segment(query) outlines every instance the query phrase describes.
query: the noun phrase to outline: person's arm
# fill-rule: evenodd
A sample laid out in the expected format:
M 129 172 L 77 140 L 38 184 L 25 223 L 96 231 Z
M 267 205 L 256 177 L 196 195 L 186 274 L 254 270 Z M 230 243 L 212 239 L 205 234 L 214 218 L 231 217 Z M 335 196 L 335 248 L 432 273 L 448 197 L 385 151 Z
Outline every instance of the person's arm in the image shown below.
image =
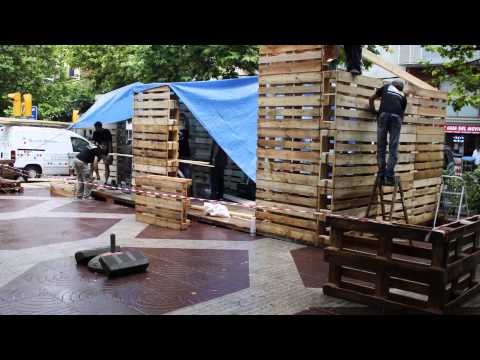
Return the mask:
M 374 101 L 379 98 L 381 98 L 381 92 L 383 88 L 379 88 L 372 96 L 370 96 L 369 100 L 369 104 L 370 110 L 372 113 L 377 114 L 377 110 L 375 108 Z

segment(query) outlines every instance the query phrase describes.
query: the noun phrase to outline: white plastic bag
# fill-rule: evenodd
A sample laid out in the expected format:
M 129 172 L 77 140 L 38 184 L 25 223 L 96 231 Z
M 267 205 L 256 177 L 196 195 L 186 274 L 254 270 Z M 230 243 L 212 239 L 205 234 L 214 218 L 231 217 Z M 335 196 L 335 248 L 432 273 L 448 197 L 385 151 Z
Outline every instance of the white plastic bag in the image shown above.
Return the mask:
M 205 215 L 216 217 L 230 218 L 231 217 L 228 209 L 226 206 L 220 204 L 216 204 L 205 202 L 204 205 L 203 210 Z

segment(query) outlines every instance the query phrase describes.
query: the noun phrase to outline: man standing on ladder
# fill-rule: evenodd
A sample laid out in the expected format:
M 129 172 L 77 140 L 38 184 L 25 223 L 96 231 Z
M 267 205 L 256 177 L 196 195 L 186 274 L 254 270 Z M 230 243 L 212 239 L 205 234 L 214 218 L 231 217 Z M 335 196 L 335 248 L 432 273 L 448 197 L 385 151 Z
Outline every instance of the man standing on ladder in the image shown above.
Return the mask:
M 403 91 L 404 85 L 402 81 L 398 80 L 394 80 L 391 84 L 387 84 L 377 90 L 369 99 L 369 105 L 372 112 L 378 114 L 377 121 L 377 149 L 378 175 L 381 185 L 394 186 L 395 182 L 394 175 L 394 170 L 397 160 L 397 154 L 401 129 L 403 118 L 407 103 L 407 99 Z M 387 132 L 389 135 L 389 153 L 388 162 L 386 163 Z M 377 98 L 381 99 L 380 109 L 377 113 L 374 102 Z

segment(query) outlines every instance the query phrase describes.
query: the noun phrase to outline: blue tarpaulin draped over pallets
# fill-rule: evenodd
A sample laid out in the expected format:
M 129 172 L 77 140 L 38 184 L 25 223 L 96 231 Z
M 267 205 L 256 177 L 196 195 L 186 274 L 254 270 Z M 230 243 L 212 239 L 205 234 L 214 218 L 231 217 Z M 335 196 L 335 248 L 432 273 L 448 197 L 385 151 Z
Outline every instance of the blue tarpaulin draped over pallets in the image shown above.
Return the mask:
M 148 84 L 138 83 L 131 84 L 101 96 L 99 100 L 88 110 L 72 128 L 83 128 L 92 127 L 97 120 L 105 124 L 123 121 L 133 117 L 133 110 L 134 94 L 164 85 L 169 85 L 170 87 L 212 137 L 245 174 L 254 181 L 256 180 L 256 152 L 257 130 L 258 88 L 258 76 L 235 79 L 168 83 L 152 83 Z

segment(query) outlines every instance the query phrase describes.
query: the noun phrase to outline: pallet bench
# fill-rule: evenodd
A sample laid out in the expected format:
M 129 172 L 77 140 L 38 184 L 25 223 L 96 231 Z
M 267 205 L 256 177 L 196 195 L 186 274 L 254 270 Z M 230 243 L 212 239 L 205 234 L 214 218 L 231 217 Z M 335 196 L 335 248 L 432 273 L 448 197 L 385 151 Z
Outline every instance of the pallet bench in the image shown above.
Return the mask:
M 376 307 L 407 310 L 412 312 L 445 313 L 479 293 L 480 285 L 476 272 L 477 267 L 480 262 L 480 216 L 475 216 L 439 227 L 434 230 L 421 226 L 389 223 L 336 215 L 327 215 L 326 224 L 331 227 L 331 245 L 325 249 L 325 259 L 329 264 L 328 282 L 323 288 L 325 294 Z

